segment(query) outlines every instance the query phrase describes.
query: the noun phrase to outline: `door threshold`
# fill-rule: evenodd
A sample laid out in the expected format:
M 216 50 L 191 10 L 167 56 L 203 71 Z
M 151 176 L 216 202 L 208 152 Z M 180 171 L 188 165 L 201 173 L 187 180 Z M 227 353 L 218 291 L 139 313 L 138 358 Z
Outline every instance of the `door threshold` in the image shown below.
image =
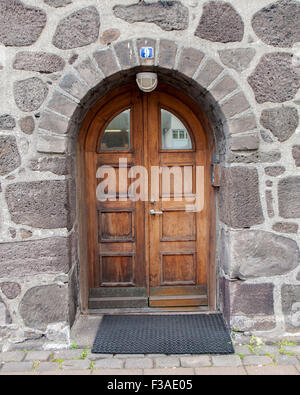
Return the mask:
M 137 308 L 105 309 L 89 309 L 86 313 L 82 313 L 89 315 L 110 315 L 117 314 L 121 315 L 132 314 L 184 314 L 207 313 L 212 313 L 215 311 L 210 310 L 208 306 L 199 306 L 197 307 L 176 307 L 154 308 Z

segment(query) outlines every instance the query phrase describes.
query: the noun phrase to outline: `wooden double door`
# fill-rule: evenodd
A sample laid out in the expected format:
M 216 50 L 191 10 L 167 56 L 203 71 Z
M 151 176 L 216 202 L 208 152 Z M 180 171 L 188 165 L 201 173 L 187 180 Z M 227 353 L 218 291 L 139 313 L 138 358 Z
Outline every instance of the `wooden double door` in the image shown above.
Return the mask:
M 210 167 L 206 137 L 200 121 L 194 112 L 185 102 L 164 90 L 158 89 L 152 93 L 145 94 L 132 86 L 115 93 L 95 111 L 87 128 L 84 151 L 85 179 L 84 205 L 87 222 L 87 252 L 89 264 L 89 300 L 88 305 L 90 309 L 120 308 L 142 308 L 146 307 L 187 309 L 208 305 L 207 288 L 207 276 L 209 256 Z

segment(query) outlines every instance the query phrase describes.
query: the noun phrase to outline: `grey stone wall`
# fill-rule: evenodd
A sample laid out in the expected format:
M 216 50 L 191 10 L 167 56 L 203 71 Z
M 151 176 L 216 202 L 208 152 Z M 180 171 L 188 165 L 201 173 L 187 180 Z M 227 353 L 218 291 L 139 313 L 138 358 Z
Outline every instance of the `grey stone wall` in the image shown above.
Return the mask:
M 68 331 L 78 308 L 78 224 L 76 212 L 76 169 L 74 165 L 76 140 L 80 125 L 91 105 L 110 89 L 133 78 L 136 72 L 146 66 L 158 72 L 160 79 L 181 88 L 199 103 L 209 118 L 222 167 L 222 182 L 218 193 L 217 260 L 220 296 L 219 305 L 233 329 L 271 335 L 292 335 L 300 332 L 300 258 L 299 253 L 300 197 L 300 130 L 299 125 L 300 81 L 300 2 L 295 0 L 210 1 L 206 0 L 156 1 L 118 0 L 0 0 L 0 316 L 0 344 L 7 348 L 13 343 L 40 338 L 45 339 L 45 347 L 68 344 Z M 139 48 L 145 44 L 155 47 L 155 59 L 152 65 L 139 59 Z

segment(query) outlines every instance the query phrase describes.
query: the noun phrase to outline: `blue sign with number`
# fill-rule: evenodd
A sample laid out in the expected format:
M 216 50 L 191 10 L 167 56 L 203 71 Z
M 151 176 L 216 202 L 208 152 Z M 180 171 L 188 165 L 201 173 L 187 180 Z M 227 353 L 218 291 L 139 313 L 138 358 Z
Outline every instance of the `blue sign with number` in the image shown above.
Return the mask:
M 154 49 L 151 47 L 142 47 L 140 52 L 141 56 L 141 58 L 147 59 L 152 58 L 153 58 L 154 54 Z

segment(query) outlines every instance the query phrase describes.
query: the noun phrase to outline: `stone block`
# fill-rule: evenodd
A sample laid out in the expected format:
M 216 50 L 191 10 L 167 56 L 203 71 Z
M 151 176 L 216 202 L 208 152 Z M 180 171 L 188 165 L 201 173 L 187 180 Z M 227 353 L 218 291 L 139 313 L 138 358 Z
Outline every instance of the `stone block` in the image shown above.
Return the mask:
M 293 233 L 297 234 L 298 233 L 299 225 L 296 223 L 278 222 L 272 226 L 272 228 L 273 230 L 280 233 Z
M 19 47 L 31 45 L 37 41 L 46 25 L 47 19 L 46 13 L 40 8 L 29 6 L 18 0 L 2 0 L 0 6 L 0 42 L 6 46 L 12 46 Z
M 63 154 L 68 152 L 68 140 L 64 137 L 58 136 L 54 136 L 41 131 L 40 130 L 37 136 L 37 152 L 44 153 L 50 153 Z
M 72 182 L 63 180 L 59 181 L 45 181 L 23 182 L 9 185 L 6 190 L 6 199 L 11 217 L 14 223 L 45 229 L 67 228 L 71 229 L 73 225 L 75 204 L 74 187 Z
M 224 264 L 223 268 L 226 274 L 230 277 L 245 280 L 253 278 L 279 276 L 289 273 L 299 266 L 300 258 L 300 252 L 297 243 L 293 240 L 287 237 L 260 230 L 246 230 L 242 231 L 222 231 L 222 247 L 224 259 Z
M 13 64 L 13 68 L 17 70 L 35 71 L 36 72 L 49 74 L 50 73 L 58 72 L 63 70 L 65 66 L 65 61 L 59 56 L 55 54 L 43 52 L 19 52 L 16 56 Z
M 19 121 L 19 125 L 22 132 L 26 134 L 31 135 L 33 132 L 35 128 L 35 122 L 33 117 L 32 116 L 28 116 L 23 118 Z
M 20 295 L 21 291 L 21 287 L 18 283 L 14 282 L 4 282 L 0 283 L 0 288 L 3 293 L 8 299 L 12 300 L 16 298 Z
M 138 64 L 136 57 L 135 51 L 132 40 L 127 40 L 125 41 L 119 42 L 114 46 L 117 57 L 118 57 L 121 68 L 123 70 L 129 69 L 137 66 Z
M 247 228 L 251 226 L 260 224 L 264 222 L 264 218 L 260 199 L 259 188 L 259 179 L 257 169 L 237 166 L 230 168 L 222 168 L 219 202 L 220 212 L 220 218 L 222 222 L 234 228 Z
M 96 61 L 98 66 L 106 77 L 107 77 L 116 73 L 120 70 L 115 57 L 111 49 L 108 49 L 104 50 L 100 50 L 94 53 L 93 55 Z
M 100 16 L 95 6 L 89 6 L 91 7 L 82 8 L 61 20 L 56 29 L 52 42 L 55 47 L 65 50 L 86 46 L 94 42 L 98 39 L 100 26 Z
M 66 96 L 56 91 L 52 96 L 50 101 L 48 102 L 47 107 L 52 110 L 53 110 L 58 113 L 66 116 L 70 118 L 72 117 L 76 110 L 78 106 L 78 103 L 77 103 Z
M 204 4 L 203 12 L 198 26 L 195 32 L 195 35 L 200 38 L 215 42 L 219 42 L 224 43 L 242 41 L 244 33 L 244 24 L 241 17 L 231 4 L 217 1 L 211 1 Z
M 150 358 L 130 358 L 125 361 L 125 369 L 141 369 L 152 368 L 153 366 L 153 360 Z
M 254 72 L 248 77 L 248 81 L 254 92 L 256 100 L 260 104 L 265 102 L 282 103 L 289 100 L 292 100 L 295 96 L 300 86 L 300 80 L 295 67 L 293 64 L 293 54 L 281 52 L 276 52 L 263 55 Z
M 213 366 L 218 367 L 237 367 L 242 366 L 242 362 L 239 356 L 235 355 L 220 355 L 216 356 L 212 356 L 212 360 Z
M 0 278 L 20 278 L 26 276 L 30 276 L 45 273 L 67 273 L 69 270 L 70 261 L 69 252 L 69 242 L 68 238 L 60 237 L 54 237 L 38 240 L 33 240 L 20 242 L 6 243 L 0 243 Z
M 280 0 L 265 7 L 256 12 L 252 19 L 252 26 L 257 36 L 264 42 L 269 45 L 272 45 L 276 47 L 292 47 L 294 43 L 300 42 L 299 21 L 298 16 L 300 12 L 300 7 L 299 2 L 296 1 Z
M 284 315 L 285 321 L 285 327 L 288 332 L 294 333 L 298 333 L 300 328 L 300 285 L 286 284 L 282 286 L 281 290 L 282 310 Z M 299 259 L 298 265 L 300 261 Z
M 165 68 L 170 69 L 174 69 L 175 65 L 175 60 L 177 52 L 177 46 L 174 41 L 164 39 L 160 41 L 159 52 L 159 60 L 158 62 L 159 66 Z
M 221 66 L 213 60 L 209 59 L 201 69 L 199 72 L 198 76 L 196 77 L 196 81 L 204 88 L 208 88 L 211 84 L 219 75 L 223 70 L 223 67 Z
M 295 161 L 295 165 L 298 167 L 300 167 L 300 145 L 297 145 L 293 146 L 292 150 L 292 154 L 293 158 Z
M 117 5 L 112 8 L 115 16 L 124 20 L 130 23 L 141 22 L 157 24 L 162 29 L 167 31 L 180 30 L 184 30 L 188 28 L 189 20 L 189 12 L 187 7 L 183 5 L 181 1 L 173 1 L 165 4 L 161 2 L 140 2 L 136 4 L 126 5 Z
M 237 72 L 241 72 L 248 68 L 250 64 L 250 63 L 254 57 L 256 52 L 254 48 L 239 48 L 235 49 L 228 49 L 220 50 L 219 53 L 220 58 L 223 64 L 228 67 L 237 71 Z
M 89 86 L 89 87 L 93 88 L 99 84 L 101 82 L 102 82 L 103 78 L 99 71 L 98 71 L 96 67 L 91 60 L 91 59 L 87 58 L 86 59 L 77 65 L 76 64 L 75 68 L 78 72 L 80 76 Z
M 232 119 L 228 121 L 229 133 L 231 134 L 240 133 L 253 130 L 256 129 L 257 125 L 256 120 L 254 114 L 248 114 L 250 115 L 245 115 L 241 117 Z
M 67 286 L 58 285 L 43 285 L 30 288 L 23 297 L 19 305 L 19 312 L 27 327 L 33 328 L 46 331 L 47 325 L 53 323 L 68 321 L 68 290 Z
M 238 86 L 236 82 L 230 76 L 226 75 L 222 80 L 217 83 L 210 91 L 210 93 L 214 98 L 217 102 L 218 102 L 231 93 L 238 88 Z
M 137 49 L 138 53 L 138 57 L 140 65 L 146 66 L 149 65 L 151 66 L 155 64 L 156 52 L 156 40 L 148 38 L 138 38 L 136 41 Z M 154 55 L 153 59 L 142 58 L 140 55 L 140 52 L 142 47 L 152 47 L 154 51 Z
M 31 159 L 28 164 L 28 168 L 33 171 L 44 172 L 51 172 L 57 175 L 67 175 L 71 174 L 72 164 L 72 156 L 50 155 L 52 156 L 43 156 Z
M 278 184 L 278 195 L 279 215 L 284 218 L 300 218 L 300 198 L 299 200 L 300 192 L 300 176 L 291 176 L 280 180 Z
M 202 61 L 204 57 L 204 53 L 200 51 L 193 48 L 183 48 L 180 57 L 178 65 L 178 71 L 182 73 L 186 76 L 192 78 L 197 70 Z
M 288 140 L 295 132 L 299 122 L 299 118 L 298 113 L 296 108 L 292 107 L 285 106 L 283 107 L 279 107 L 268 109 L 262 111 L 260 121 L 263 127 L 271 131 L 272 134 L 281 142 Z
M 231 150 L 234 151 L 246 151 L 257 150 L 259 147 L 259 136 L 257 132 L 253 132 L 249 133 L 246 133 L 236 134 L 232 136 L 231 141 Z
M 64 134 L 68 132 L 69 123 L 69 119 L 64 117 L 62 117 L 52 112 L 48 111 L 43 111 L 41 115 L 39 126 L 41 129 L 53 132 L 55 134 Z
M 40 108 L 47 96 L 49 90 L 47 85 L 40 79 L 36 77 L 33 77 L 28 79 L 20 81 L 16 81 L 13 88 L 14 96 L 15 101 L 19 109 L 25 112 L 30 112 L 35 111 Z
M 177 357 L 171 357 L 165 356 L 167 357 L 157 358 L 155 360 L 155 367 L 158 368 L 162 369 L 167 368 L 175 368 L 180 366 L 180 359 Z
M 15 120 L 12 116 L 8 114 L 5 114 L 0 116 L 0 130 L 12 130 L 15 128 L 16 124 Z
M 63 78 L 59 85 L 60 87 L 61 88 L 72 96 L 77 99 L 82 100 L 88 92 L 89 91 L 89 87 L 78 79 L 74 74 L 68 74 L 63 77 Z
M 0 176 L 4 176 L 17 169 L 21 164 L 21 157 L 18 148 L 15 136 L 0 136 Z
M 238 92 L 240 93 L 237 93 L 229 99 L 223 104 L 221 105 L 221 109 L 225 117 L 226 118 L 230 118 L 236 115 L 245 111 L 250 108 L 250 105 L 243 92 Z

